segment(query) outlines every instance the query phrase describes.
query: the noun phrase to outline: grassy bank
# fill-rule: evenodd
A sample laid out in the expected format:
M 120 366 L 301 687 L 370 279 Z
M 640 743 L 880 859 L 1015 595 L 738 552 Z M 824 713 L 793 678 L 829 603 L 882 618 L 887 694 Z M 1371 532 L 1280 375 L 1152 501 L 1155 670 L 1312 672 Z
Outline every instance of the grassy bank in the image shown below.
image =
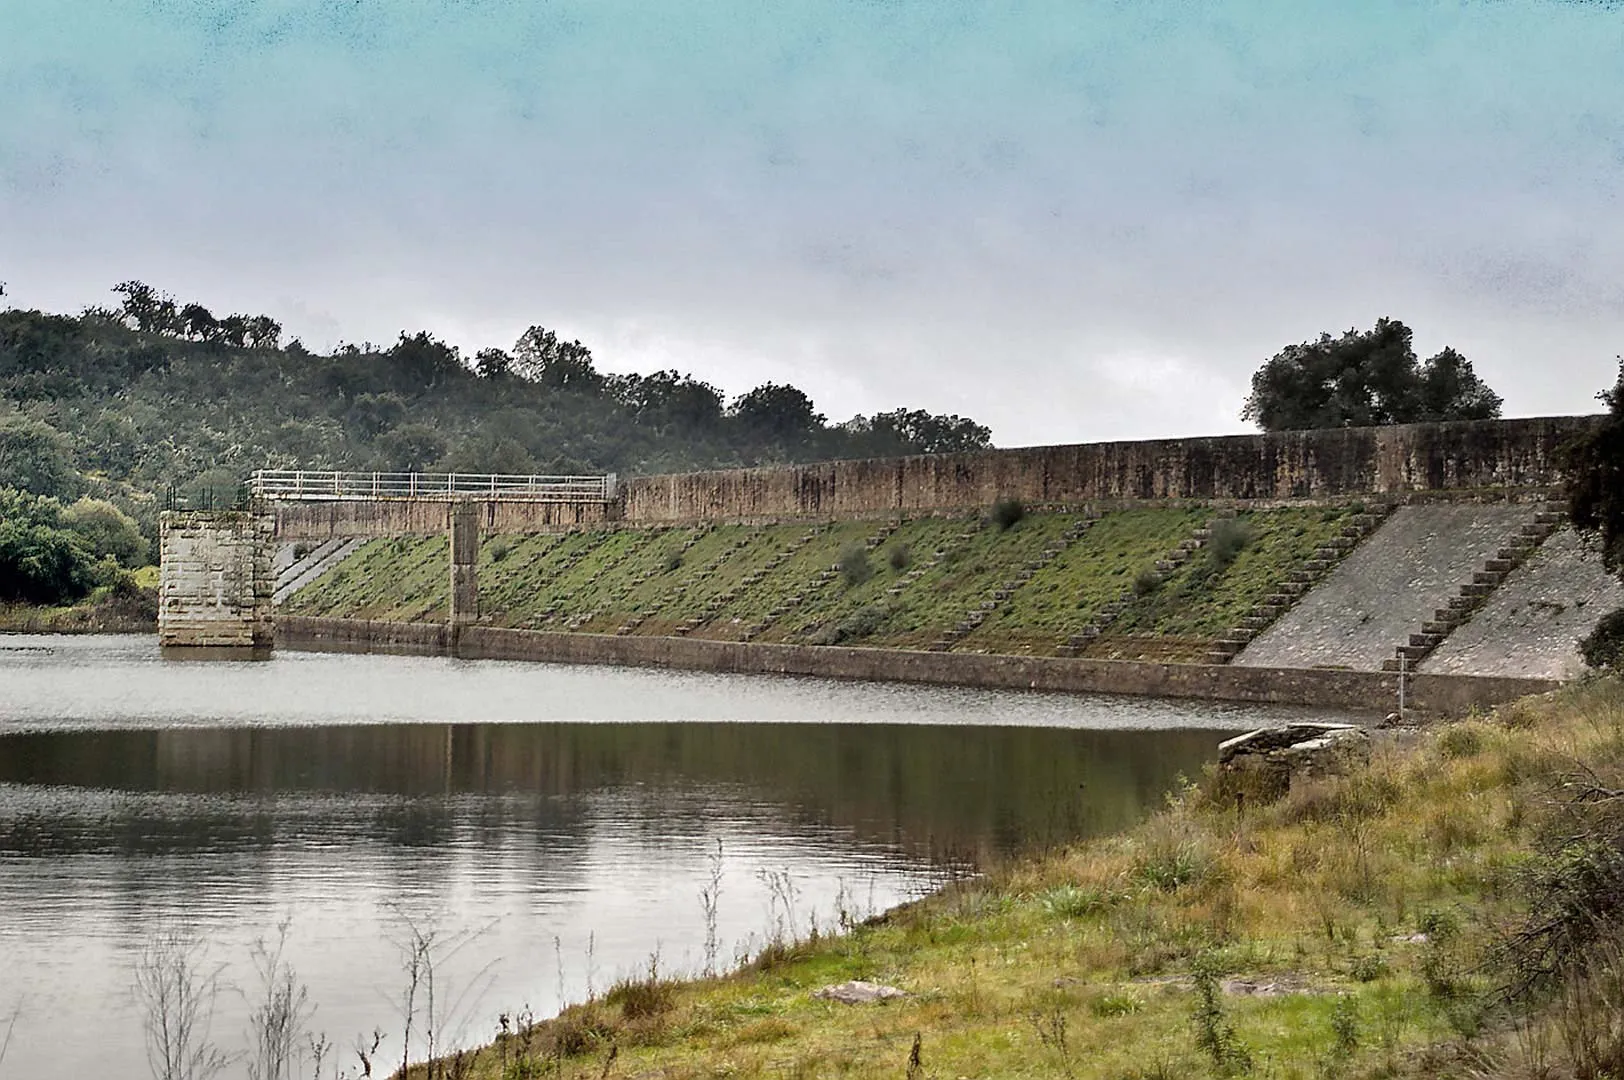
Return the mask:
M 100 587 L 76 604 L 60 606 L 43 606 L 23 604 L 0 604 L 0 633 L 155 633 L 157 625 L 157 567 L 145 567 L 130 574 L 117 584 Z
M 1130 833 L 1047 854 L 950 887 L 921 902 L 812 940 L 776 943 L 725 977 L 673 983 L 655 974 L 631 979 L 550 1021 L 515 1029 L 474 1056 L 436 1065 L 434 1075 L 486 1077 L 1077 1077 L 1137 1080 L 1172 1077 L 1618 1077 L 1624 1056 L 1618 997 L 1624 978 L 1624 868 L 1616 804 L 1624 784 L 1624 686 L 1600 680 L 1430 731 L 1380 740 L 1370 765 L 1349 777 L 1305 783 L 1275 802 L 1224 798 L 1210 779 L 1189 785 L 1160 813 Z M 896 986 L 909 996 L 886 1003 L 848 1006 L 813 998 L 814 989 L 855 978 Z

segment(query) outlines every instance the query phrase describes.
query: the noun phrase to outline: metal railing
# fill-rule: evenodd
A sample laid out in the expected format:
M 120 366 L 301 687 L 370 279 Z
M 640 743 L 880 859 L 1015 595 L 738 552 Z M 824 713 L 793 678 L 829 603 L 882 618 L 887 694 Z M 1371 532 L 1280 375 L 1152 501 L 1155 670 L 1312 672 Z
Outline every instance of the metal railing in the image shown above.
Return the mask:
M 436 474 L 397 472 L 351 472 L 292 470 L 256 470 L 247 485 L 253 497 L 277 501 L 316 501 L 412 498 L 423 499 L 449 499 L 478 497 L 575 503 L 606 502 L 615 497 L 616 475 L 568 476 L 455 473 Z

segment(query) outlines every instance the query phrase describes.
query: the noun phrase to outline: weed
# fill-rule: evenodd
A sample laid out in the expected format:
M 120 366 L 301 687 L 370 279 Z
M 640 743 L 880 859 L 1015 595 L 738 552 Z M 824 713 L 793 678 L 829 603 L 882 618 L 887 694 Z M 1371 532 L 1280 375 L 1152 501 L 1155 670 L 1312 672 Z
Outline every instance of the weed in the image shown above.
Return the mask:
M 1372 953 L 1363 955 L 1355 959 L 1349 969 L 1349 975 L 1358 982 L 1367 983 L 1385 978 L 1391 974 L 1391 966 L 1385 958 L 1379 954 Z
M 1356 999 L 1344 995 L 1337 1002 L 1333 1009 L 1330 1022 L 1333 1036 L 1333 1050 L 1339 1058 L 1345 1060 L 1353 1055 L 1358 1049 L 1361 1039 L 1360 1018 Z
M 1144 598 L 1156 592 L 1162 585 L 1164 579 L 1158 571 L 1150 568 L 1143 569 L 1135 576 L 1132 586 L 1132 590 L 1135 597 Z
M 1437 743 L 1440 753 L 1447 759 L 1457 759 L 1476 756 L 1483 750 L 1483 729 L 1479 724 L 1463 722 L 1447 726 L 1438 735 Z
M 624 1018 L 629 1021 L 661 1016 L 670 1011 L 675 1003 L 675 989 L 671 982 L 658 977 L 657 963 L 651 962 L 648 974 L 641 978 L 621 980 L 611 987 L 603 999 L 605 1004 L 619 1007 Z
M 908 545 L 899 543 L 892 546 L 889 550 L 887 556 L 887 561 L 892 570 L 900 572 L 908 567 L 911 561 L 911 552 Z
M 506 538 L 498 537 L 487 546 L 491 563 L 499 563 L 506 559 L 511 552 L 512 548 L 511 544 Z
M 838 560 L 839 571 L 847 586 L 854 587 L 861 585 L 873 577 L 874 571 L 867 552 L 862 546 L 853 544 L 842 550 Z
M 1105 909 L 1114 899 L 1102 889 L 1095 887 L 1081 888 L 1071 884 L 1064 884 L 1050 889 L 1038 896 L 1045 913 L 1055 918 L 1077 918 L 1095 914 Z
M 1107 992 L 1096 997 L 1089 1001 L 1089 1010 L 1095 1016 L 1101 1018 L 1112 1018 L 1135 1014 L 1143 1008 L 1143 1001 L 1134 995 L 1120 992 Z
M 1251 542 L 1254 537 L 1249 526 L 1238 519 L 1231 518 L 1218 521 L 1213 527 L 1206 546 L 1209 565 L 1216 571 L 1227 569 Z
M 1197 1048 L 1211 1059 L 1216 1072 L 1221 1076 L 1245 1075 L 1251 1071 L 1252 1061 L 1250 1050 L 1236 1033 L 1223 1012 L 1218 983 L 1219 970 L 1209 957 L 1198 957 L 1192 968 L 1197 1001 L 1191 1017 L 1195 1027 Z
M 989 513 L 989 520 L 1002 531 L 1006 531 L 1022 520 L 1026 514 L 1024 504 L 1018 499 L 1011 497 L 1002 497 L 995 501 Z

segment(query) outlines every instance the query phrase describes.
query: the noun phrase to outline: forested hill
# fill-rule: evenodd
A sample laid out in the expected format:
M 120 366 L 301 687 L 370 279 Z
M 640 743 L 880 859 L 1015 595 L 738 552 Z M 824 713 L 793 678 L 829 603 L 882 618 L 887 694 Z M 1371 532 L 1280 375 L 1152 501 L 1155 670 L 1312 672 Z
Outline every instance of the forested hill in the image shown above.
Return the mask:
M 647 473 L 710 467 L 972 449 L 990 445 L 990 431 L 968 419 L 903 409 L 831 425 L 802 390 L 768 383 L 728 401 L 720 389 L 674 370 L 627 376 L 599 372 L 588 347 L 534 326 L 509 350 L 486 348 L 469 357 L 425 332 L 403 333 L 389 348 L 346 345 L 324 356 L 282 339 L 281 326 L 265 316 L 216 316 L 197 304 L 182 304 L 137 281 L 117 286 L 122 303 L 70 317 L 14 308 L 0 313 L 0 486 L 71 499 L 85 486 L 162 494 L 232 487 L 253 468 Z

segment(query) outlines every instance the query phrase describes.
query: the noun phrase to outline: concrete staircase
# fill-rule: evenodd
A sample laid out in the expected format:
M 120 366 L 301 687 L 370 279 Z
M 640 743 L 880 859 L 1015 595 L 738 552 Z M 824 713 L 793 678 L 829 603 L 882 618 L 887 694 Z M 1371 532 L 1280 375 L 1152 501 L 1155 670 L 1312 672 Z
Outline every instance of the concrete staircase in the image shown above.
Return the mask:
M 1563 526 L 1566 513 L 1556 502 L 1546 500 L 1495 555 L 1485 560 L 1481 568 L 1474 572 L 1472 581 L 1462 584 L 1446 606 L 1435 610 L 1432 618 L 1409 636 L 1408 642 L 1397 646 L 1392 657 L 1383 661 L 1382 670 L 1392 672 L 1412 672 L 1456 629 L 1469 620 L 1506 579 Z
M 278 570 L 273 591 L 273 604 L 280 604 L 298 590 L 328 572 L 361 547 L 366 541 L 362 539 L 338 539 L 329 540 L 312 549 L 301 558 L 294 559 Z
M 1100 637 L 1137 598 L 1132 585 L 1122 590 L 1113 600 L 1104 605 L 1094 619 L 1080 631 L 1071 635 L 1056 649 L 1056 655 L 1063 657 L 1078 657 L 1093 641 Z M 1165 576 L 1182 567 L 1194 554 L 1205 546 L 1217 521 L 1235 518 L 1236 513 L 1233 509 L 1222 509 L 1207 524 L 1196 530 L 1177 547 L 1153 563 L 1156 572 Z
M 927 647 L 928 651 L 941 652 L 950 650 L 960 641 L 981 627 L 985 621 L 1005 604 L 1041 570 L 1058 558 L 1069 546 L 1084 536 L 1101 515 L 1089 509 L 1059 538 L 1047 546 L 1036 556 L 1024 564 L 1014 577 L 989 592 L 979 606 L 970 610 L 960 622 Z
M 686 636 L 717 618 L 727 606 L 737 599 L 740 592 L 759 583 L 816 537 L 819 533 L 818 528 L 812 528 L 800 535 L 796 540 L 773 554 L 768 561 L 742 578 L 737 589 L 729 589 L 711 598 L 697 616 L 684 621 L 673 630 L 674 636 Z M 801 598 L 795 595 L 789 599 L 799 604 Z
M 1359 514 L 1333 538 L 1322 545 L 1284 581 L 1279 583 L 1265 599 L 1254 606 L 1242 620 L 1215 642 L 1205 657 L 1205 663 L 1226 665 L 1256 637 L 1276 621 L 1304 595 L 1328 575 L 1344 557 L 1383 523 L 1394 509 L 1394 504 L 1379 504 L 1376 508 Z

